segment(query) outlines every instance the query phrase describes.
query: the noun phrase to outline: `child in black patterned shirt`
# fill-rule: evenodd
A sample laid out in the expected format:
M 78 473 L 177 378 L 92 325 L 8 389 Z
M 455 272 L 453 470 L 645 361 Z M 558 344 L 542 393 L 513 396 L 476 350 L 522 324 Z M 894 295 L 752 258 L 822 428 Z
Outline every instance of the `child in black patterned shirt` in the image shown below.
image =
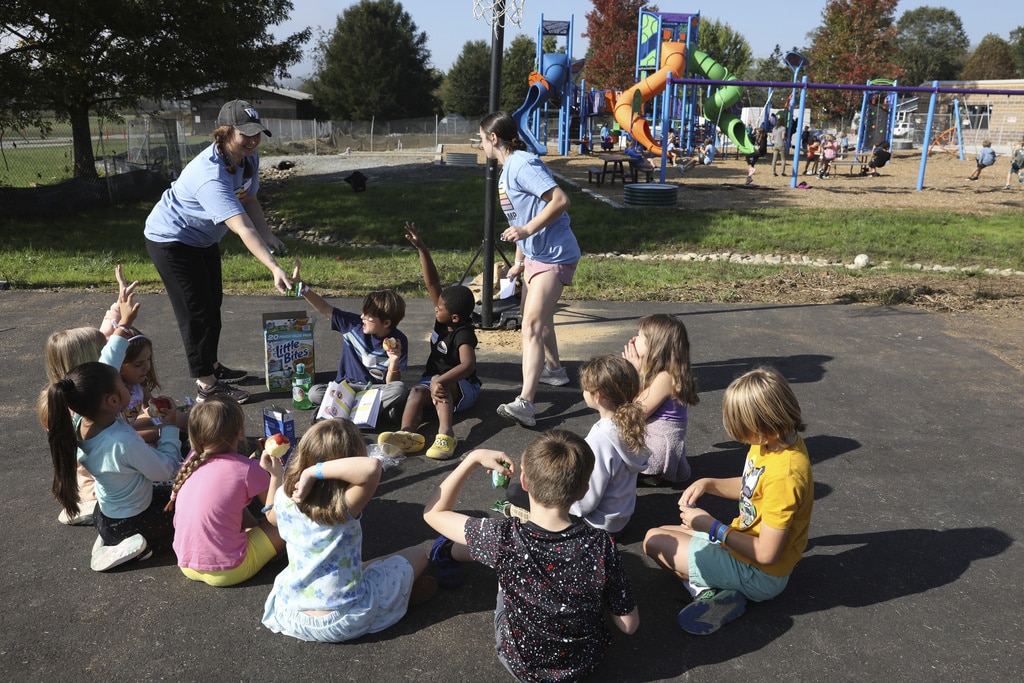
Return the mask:
M 607 532 L 570 519 L 568 509 L 586 493 L 595 458 L 585 439 L 567 430 L 552 429 L 541 434 L 528 445 L 522 456 L 519 479 L 530 498 L 531 520 L 475 518 L 451 510 L 461 489 L 476 466 L 511 476 L 517 469 L 505 452 L 474 449 L 442 483 L 424 510 L 424 519 L 441 534 L 430 553 L 439 570 L 439 585 L 452 588 L 463 583 L 458 562 L 476 560 L 496 570 L 499 586 L 495 616 L 496 647 L 500 662 L 519 680 L 579 680 L 593 672 L 611 641 L 602 612 L 605 605 L 612 611 L 614 624 L 629 635 L 638 629 L 639 616 L 619 553 Z

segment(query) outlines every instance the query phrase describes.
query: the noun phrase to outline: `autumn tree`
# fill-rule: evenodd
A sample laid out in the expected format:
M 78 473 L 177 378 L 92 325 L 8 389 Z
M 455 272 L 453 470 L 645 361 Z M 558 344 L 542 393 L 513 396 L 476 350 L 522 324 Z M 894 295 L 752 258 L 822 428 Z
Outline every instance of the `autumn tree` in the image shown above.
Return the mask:
M 483 40 L 467 41 L 442 84 L 442 98 L 443 108 L 446 113 L 458 112 L 469 119 L 481 117 L 488 113 L 489 102 L 491 62 L 491 46 Z
M 987 34 L 981 41 L 964 66 L 960 79 L 965 80 L 1011 79 L 1018 77 L 1013 51 L 1008 42 L 995 34 Z
M 0 22 L 0 91 L 4 95 L 1 119 L 10 122 L 43 111 L 52 112 L 57 121 L 70 121 L 73 137 L 75 177 L 96 177 L 89 116 L 117 117 L 125 110 L 137 108 L 144 99 L 153 101 L 182 99 L 206 87 L 239 88 L 272 82 L 274 77 L 288 78 L 287 67 L 301 59 L 301 45 L 309 39 L 308 29 L 278 42 L 268 33 L 268 28 L 285 21 L 293 7 L 289 0 L 267 0 L 238 9 L 237 2 L 178 0 L 143 2 L 136 0 L 48 0 L 44 3 L 27 0 L 7 0 Z
M 894 60 L 896 29 L 893 18 L 898 0 L 828 0 L 822 12 L 823 24 L 815 31 L 813 44 L 806 54 L 810 62 L 806 72 L 811 82 L 864 85 L 870 79 L 897 79 L 904 71 Z M 809 98 L 820 115 L 825 119 L 849 116 L 858 109 L 862 98 L 860 93 L 835 90 L 822 90 L 813 93 Z
M 643 8 L 657 11 L 655 7 L 648 7 L 646 0 L 593 0 L 594 10 L 587 14 L 587 31 L 583 35 L 590 38 L 590 46 L 585 70 L 588 86 L 600 89 L 625 89 L 635 84 L 635 68 L 639 10 Z
M 438 104 L 434 95 L 440 80 L 436 72 L 431 69 L 426 32 L 421 32 L 401 4 L 390 0 L 362 0 L 339 16 L 334 30 L 326 35 L 317 48 L 318 67 L 311 85 L 315 103 L 336 118 L 355 120 L 369 120 L 374 116 L 387 119 L 411 118 L 435 114 Z
M 897 23 L 898 34 L 895 40 L 897 50 L 893 60 L 905 70 L 905 75 L 900 79 L 902 84 L 916 85 L 937 80 L 953 80 L 957 77 L 966 59 L 969 42 L 960 18 L 953 10 L 924 6 L 904 12 Z

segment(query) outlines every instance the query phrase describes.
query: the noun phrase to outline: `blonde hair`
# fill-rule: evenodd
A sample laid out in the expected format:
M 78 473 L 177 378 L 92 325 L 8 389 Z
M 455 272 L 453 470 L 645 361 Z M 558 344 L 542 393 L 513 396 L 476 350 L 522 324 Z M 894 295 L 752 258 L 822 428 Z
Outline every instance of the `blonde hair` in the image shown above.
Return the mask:
M 47 376 L 50 383 L 54 383 L 65 377 L 72 369 L 85 363 L 98 361 L 107 340 L 99 329 L 90 327 L 79 327 L 54 332 L 47 340 L 44 353 Z
M 169 502 L 165 507 L 165 511 L 173 510 L 178 492 L 191 475 L 212 457 L 222 454 L 235 452 L 238 444 L 237 437 L 244 432 L 245 417 L 242 408 L 236 400 L 229 396 L 215 395 L 196 405 L 191 409 L 188 421 L 188 433 L 193 452 L 191 456 L 182 466 L 175 477 Z
M 593 451 L 584 439 L 575 433 L 562 429 L 551 429 L 542 433 L 529 443 L 522 456 L 521 465 L 530 496 L 540 504 L 565 510 L 585 495 L 595 463 Z
M 638 368 L 641 387 L 646 388 L 662 372 L 667 372 L 672 379 L 672 397 L 684 405 L 697 405 L 699 401 L 697 384 L 692 372 L 690 356 L 690 347 L 687 331 L 682 321 L 674 316 L 666 314 L 653 314 L 640 319 L 638 326 L 639 332 L 645 336 L 648 349 Z
M 358 428 L 351 421 L 343 419 L 329 419 L 317 423 L 305 433 L 289 460 L 285 472 L 283 487 L 286 492 L 294 491 L 304 470 L 318 463 L 346 457 L 367 457 L 364 439 Z M 326 526 L 333 526 L 349 521 L 344 496 L 348 484 L 341 480 L 326 479 L 315 481 L 312 488 L 303 501 L 297 504 L 300 511 L 316 523 Z
M 633 365 L 620 356 L 610 354 L 596 357 L 584 363 L 580 368 L 579 379 L 581 388 L 592 393 L 598 393 L 603 401 L 614 410 L 612 421 L 616 428 L 619 437 L 631 452 L 638 453 L 646 447 L 646 421 L 642 405 L 635 400 L 640 391 L 638 374 Z
M 749 371 L 733 381 L 726 389 L 723 400 L 723 424 L 730 437 L 742 443 L 754 443 L 764 440 L 780 440 L 792 431 L 803 431 L 807 428 L 802 419 L 800 406 L 788 382 L 778 371 L 766 366 Z

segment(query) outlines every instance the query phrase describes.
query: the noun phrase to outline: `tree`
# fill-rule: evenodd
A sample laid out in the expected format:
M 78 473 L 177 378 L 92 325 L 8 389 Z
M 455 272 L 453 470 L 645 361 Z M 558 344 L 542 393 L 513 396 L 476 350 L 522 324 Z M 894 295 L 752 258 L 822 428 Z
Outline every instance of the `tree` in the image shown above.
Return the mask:
M 442 85 L 442 102 L 445 113 L 457 112 L 470 119 L 488 114 L 490 84 L 491 58 L 491 49 L 488 43 L 482 40 L 466 42 Z
M 897 79 L 904 71 L 894 62 L 896 28 L 893 21 L 897 0 L 828 0 L 822 12 L 823 23 L 814 34 L 813 44 L 806 55 L 810 62 L 806 72 L 811 82 L 864 85 L 869 79 Z M 858 109 L 862 98 L 860 93 L 833 90 L 811 92 L 808 99 L 824 118 L 843 117 Z
M 792 70 L 786 65 L 780 45 L 776 44 L 768 58 L 756 59 L 743 77 L 746 80 L 769 82 L 785 82 L 792 81 Z M 763 107 L 768 98 L 768 88 L 758 88 L 750 87 L 746 93 L 748 106 Z M 779 107 L 788 95 L 788 90 L 787 95 L 780 99 L 778 96 L 774 96 L 775 106 Z
M 78 0 L 7 0 L 0 27 L 0 92 L 4 92 L 4 112 L 0 117 L 8 122 L 42 111 L 51 111 L 57 120 L 70 121 L 73 134 L 75 177 L 96 177 L 89 121 L 89 115 L 116 117 L 124 110 L 138 107 L 143 100 L 178 100 L 206 87 L 246 87 L 270 81 L 274 75 L 288 78 L 287 67 L 301 59 L 301 44 L 309 39 L 308 29 L 276 43 L 266 30 L 286 19 L 293 6 L 289 0 L 266 0 L 239 11 L 237 3 L 219 0 L 196 3 L 191 0 L 91 0 L 85 3 Z
M 1020 26 L 1009 32 L 1011 48 L 1013 52 L 1018 75 L 1024 78 L 1024 26 Z
M 411 118 L 434 114 L 438 109 L 434 92 L 440 83 L 436 74 L 429 66 L 430 53 L 426 46 L 427 34 L 420 31 L 402 5 L 391 0 L 362 0 L 339 16 L 334 30 L 323 38 L 317 48 L 318 69 L 313 78 L 312 90 L 315 103 L 337 118 L 353 120 L 368 120 L 375 116 L 387 119 Z
M 529 76 L 536 66 L 536 42 L 525 35 L 518 35 L 504 52 L 502 81 L 501 108 L 506 111 L 513 112 L 521 106 L 527 93 Z
M 1013 79 L 1017 77 L 1016 65 L 1013 52 L 1008 42 L 995 34 L 987 34 L 967 61 L 960 76 L 961 80 Z
M 897 23 L 898 34 L 895 40 L 897 51 L 893 59 L 905 70 L 905 76 L 900 79 L 903 84 L 914 85 L 940 80 L 953 80 L 957 77 L 966 59 L 969 42 L 960 18 L 953 10 L 924 6 L 904 13 Z
M 729 24 L 723 23 L 716 19 L 708 20 L 702 17 L 699 26 L 698 45 L 700 50 L 728 69 L 732 75 L 737 75 L 746 72 L 750 65 L 752 55 L 749 43 L 742 35 L 733 30 Z
M 601 89 L 625 89 L 635 84 L 635 73 L 638 17 L 640 8 L 647 8 L 647 0 L 593 0 L 594 10 L 587 14 L 587 31 L 583 35 L 590 38 L 590 48 L 585 69 L 587 82 L 590 87 Z

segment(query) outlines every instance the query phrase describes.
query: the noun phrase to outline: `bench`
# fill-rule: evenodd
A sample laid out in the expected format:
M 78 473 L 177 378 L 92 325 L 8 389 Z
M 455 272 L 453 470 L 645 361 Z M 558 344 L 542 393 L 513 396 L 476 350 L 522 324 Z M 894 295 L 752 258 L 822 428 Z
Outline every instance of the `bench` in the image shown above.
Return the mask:
M 478 148 L 482 148 L 481 138 L 477 137 L 471 137 L 469 141 L 470 146 Z
M 590 166 L 585 168 L 588 174 L 588 183 L 593 183 L 596 176 L 598 186 L 602 185 L 604 180 L 605 172 L 603 167 Z
M 468 153 L 446 152 L 445 155 L 445 161 L 446 165 L 455 166 L 478 166 L 478 158 L 476 153 Z

